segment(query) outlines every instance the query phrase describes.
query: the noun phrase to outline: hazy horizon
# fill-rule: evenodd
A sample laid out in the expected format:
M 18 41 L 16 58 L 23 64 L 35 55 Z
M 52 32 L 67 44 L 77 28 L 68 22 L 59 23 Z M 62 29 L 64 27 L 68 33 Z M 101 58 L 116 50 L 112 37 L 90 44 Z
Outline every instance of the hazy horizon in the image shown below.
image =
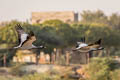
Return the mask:
M 31 17 L 31 12 L 35 12 L 48 11 L 71 11 L 80 12 L 80 13 L 84 10 L 89 10 L 93 11 L 100 10 L 105 11 L 103 12 L 107 15 L 109 15 L 113 13 L 119 13 L 120 15 L 120 4 L 119 6 L 120 1 L 118 0 L 51 0 L 53 1 L 49 0 L 0 0 L 0 21 L 8 21 L 18 19 L 16 20 L 22 21 L 26 21 L 28 18 L 28 21 Z

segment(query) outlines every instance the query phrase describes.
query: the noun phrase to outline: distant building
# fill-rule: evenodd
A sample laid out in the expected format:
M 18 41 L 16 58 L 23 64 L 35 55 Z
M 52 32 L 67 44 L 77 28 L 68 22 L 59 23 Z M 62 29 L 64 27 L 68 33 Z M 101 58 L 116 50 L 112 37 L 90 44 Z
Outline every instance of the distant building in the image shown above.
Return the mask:
M 73 22 L 77 22 L 78 20 L 78 13 L 76 13 L 72 11 L 65 11 L 61 12 L 32 12 L 32 16 L 31 20 L 32 24 L 41 23 L 47 20 L 52 20 L 56 19 L 60 20 L 64 22 L 70 23 Z
M 16 54 L 13 58 L 13 62 L 19 62 L 32 63 L 36 63 L 36 53 L 31 52 L 33 51 L 27 50 L 18 50 Z M 49 59 L 47 62 L 46 59 L 46 54 L 45 56 L 44 52 L 40 52 L 39 61 L 38 59 L 39 62 L 37 63 L 43 64 L 47 63 L 51 60 Z M 47 55 L 49 55 L 48 53 Z

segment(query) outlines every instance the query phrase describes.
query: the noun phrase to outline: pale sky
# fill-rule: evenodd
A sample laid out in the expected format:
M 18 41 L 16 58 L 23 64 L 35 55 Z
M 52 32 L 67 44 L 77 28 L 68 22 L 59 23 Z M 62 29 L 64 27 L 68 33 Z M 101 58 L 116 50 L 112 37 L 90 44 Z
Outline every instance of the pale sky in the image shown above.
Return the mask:
M 105 13 L 105 14 L 109 15 L 113 13 L 117 13 L 116 12 L 120 14 L 120 0 L 0 0 L 0 21 L 8 21 L 17 19 L 17 20 L 21 21 L 25 21 L 26 19 L 30 19 L 31 17 L 31 12 L 32 12 L 36 11 L 34 12 L 47 11 L 69 11 L 82 12 L 84 10 L 90 10 L 94 11 L 99 9 L 104 11 Z

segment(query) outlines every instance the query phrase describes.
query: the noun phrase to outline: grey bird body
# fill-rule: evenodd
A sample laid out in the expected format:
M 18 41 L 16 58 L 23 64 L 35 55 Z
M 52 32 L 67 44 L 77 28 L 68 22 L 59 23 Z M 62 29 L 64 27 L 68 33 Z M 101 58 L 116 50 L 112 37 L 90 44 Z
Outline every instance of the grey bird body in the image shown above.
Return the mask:
M 76 51 L 83 52 L 83 53 L 92 51 L 103 50 L 104 49 L 101 45 L 101 39 L 99 39 L 99 40 L 92 44 L 84 44 L 84 46 L 79 48 L 77 48 L 73 51 Z M 82 43 L 82 45 L 83 45 L 83 44 Z

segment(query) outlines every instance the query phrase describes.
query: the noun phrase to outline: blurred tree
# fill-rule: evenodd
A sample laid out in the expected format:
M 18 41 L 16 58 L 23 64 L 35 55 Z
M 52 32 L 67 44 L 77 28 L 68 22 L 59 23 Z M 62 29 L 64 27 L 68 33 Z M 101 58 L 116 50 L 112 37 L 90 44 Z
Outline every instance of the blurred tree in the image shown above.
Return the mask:
M 56 27 L 56 28 L 61 26 L 65 24 L 65 23 L 59 20 L 55 19 L 56 20 L 48 20 L 44 22 L 43 21 L 43 25 L 47 26 L 51 26 Z
M 84 37 L 85 35 L 87 43 L 93 42 L 101 38 L 103 39 L 102 44 L 106 49 L 105 48 L 106 53 L 107 51 L 110 52 L 111 50 L 111 48 L 115 50 L 119 50 L 120 46 L 120 30 L 114 29 L 105 24 L 107 21 L 107 17 L 105 16 L 103 12 L 99 11 L 95 12 L 96 13 L 89 11 L 84 11 L 82 15 L 83 16 L 82 19 L 83 23 L 79 23 L 69 24 L 63 22 L 59 20 L 50 20 L 46 21 L 42 24 L 33 24 L 35 25 L 30 24 L 27 22 L 19 22 L 15 20 L 10 22 L 10 23 L 5 26 L 7 27 L 0 28 L 1 32 L 0 33 L 0 48 L 7 48 L 15 46 L 18 42 L 17 38 L 18 38 L 17 34 L 14 28 L 16 24 L 20 23 L 25 30 L 25 31 L 29 33 L 32 30 L 34 33 L 37 39 L 33 44 L 38 45 L 36 46 L 43 45 L 47 46 L 47 49 L 43 50 L 47 53 L 49 53 L 53 52 L 53 48 L 55 48 L 64 49 L 73 47 L 74 44 L 74 47 L 77 41 L 81 41 L 81 37 Z M 112 26 L 118 24 L 117 27 L 119 24 L 119 22 L 116 23 L 116 19 L 120 19 L 116 17 L 114 18 L 115 14 L 114 16 L 110 17 L 111 25 Z M 9 53 L 9 50 L 8 52 L 0 51 L 0 53 Z M 12 56 L 8 54 L 7 56 Z M 90 23 L 87 23 L 88 21 Z M 84 23 L 85 21 L 86 23 Z M 104 23 L 102 22 L 106 22 Z M 112 24 L 113 21 L 113 25 Z M 112 54 L 114 54 L 113 52 Z
M 109 26 L 110 26 L 116 29 L 120 29 L 120 15 L 116 14 L 118 13 L 113 13 L 109 18 Z
M 82 19 L 81 22 L 86 23 L 99 23 L 104 24 L 108 23 L 107 16 L 102 12 L 104 11 L 98 10 L 96 12 L 88 11 L 90 10 L 86 11 L 82 11 L 84 12 L 81 14 Z

